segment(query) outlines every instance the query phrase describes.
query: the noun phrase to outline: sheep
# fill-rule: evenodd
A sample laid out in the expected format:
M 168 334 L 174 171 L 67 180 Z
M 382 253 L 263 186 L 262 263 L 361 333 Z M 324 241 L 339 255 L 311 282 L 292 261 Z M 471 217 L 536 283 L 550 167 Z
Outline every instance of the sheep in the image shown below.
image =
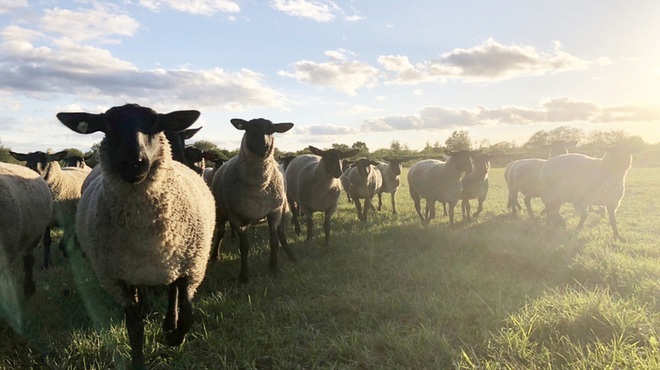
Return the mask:
M 4 257 L 0 261 L 10 264 L 22 256 L 24 267 L 23 292 L 26 298 L 32 295 L 36 290 L 33 278 L 33 267 L 35 260 L 32 252 L 41 239 L 43 234 L 51 219 L 53 204 L 51 192 L 45 180 L 36 172 L 23 166 L 0 162 L 0 252 Z M 2 297 L 3 306 L 13 299 L 6 295 Z M 3 266 L 1 273 L 7 273 L 8 266 Z M 11 293 L 5 290 L 5 294 Z
M 188 129 L 179 131 L 165 130 L 164 133 L 166 137 L 170 144 L 171 148 L 172 155 L 174 160 L 184 164 L 195 171 L 199 173 L 194 161 L 190 160 L 186 157 L 185 140 L 192 138 L 196 133 L 200 131 L 202 127 L 193 129 Z
M 517 216 L 517 210 L 522 208 L 518 202 L 518 192 L 524 194 L 524 201 L 530 218 L 534 218 L 534 214 L 531 204 L 531 199 L 537 197 L 541 197 L 541 186 L 539 176 L 541 168 L 546 160 L 537 158 L 515 160 L 506 166 L 504 174 L 509 192 L 507 208 L 510 208 L 513 216 Z M 576 141 L 566 142 L 562 140 L 556 141 L 544 147 L 550 149 L 549 158 L 568 153 L 568 148 L 574 147 L 577 143 Z
M 632 149 L 626 145 L 616 145 L 606 149 L 603 158 L 595 158 L 580 154 L 565 154 L 548 159 L 543 165 L 540 172 L 540 180 L 542 188 L 542 198 L 547 214 L 547 224 L 565 227 L 565 223 L 559 212 L 561 205 L 571 201 L 580 213 L 580 221 L 577 228 L 581 229 L 586 219 L 588 206 L 597 205 L 606 207 L 615 239 L 623 239 L 619 233 L 616 222 L 615 213 L 625 192 L 625 178 L 632 163 Z
M 410 194 L 414 202 L 415 208 L 423 226 L 427 226 L 435 216 L 435 201 L 448 202 L 450 225 L 454 223 L 454 208 L 462 194 L 461 176 L 465 173 L 472 173 L 472 167 L 471 158 L 475 157 L 480 154 L 481 150 L 474 151 L 464 150 L 454 151 L 444 150 L 449 157 L 446 162 L 430 159 L 419 161 L 412 166 L 408 174 L 408 178 Z M 421 214 L 420 198 L 426 199 L 426 210 L 424 215 Z
M 353 166 L 354 162 L 343 158 L 342 163 L 342 176 L 340 177 L 340 181 L 342 185 L 342 187 L 346 193 L 347 199 L 349 203 L 353 203 L 349 193 L 350 182 L 348 176 L 348 170 Z
M 193 164 L 193 167 L 190 167 L 196 172 L 197 172 L 203 176 L 206 166 L 205 160 L 211 161 L 212 162 L 219 158 L 218 155 L 212 152 L 204 151 L 200 149 L 193 146 L 184 147 L 184 151 L 187 161 Z
M 356 149 L 345 152 L 337 149 L 322 150 L 312 146 L 308 146 L 312 154 L 303 155 L 293 159 L 287 167 L 285 174 L 286 191 L 289 204 L 292 209 L 293 219 L 296 233 L 300 235 L 300 225 L 298 221 L 298 209 L 307 217 L 307 240 L 311 240 L 313 228 L 313 212 L 325 212 L 324 228 L 325 236 L 325 246 L 329 246 L 330 230 L 330 219 L 337 209 L 338 201 L 341 191 L 341 184 L 339 179 L 342 175 L 341 162 L 343 158 L 356 155 L 360 150 Z
M 376 168 L 377 162 L 365 158 L 361 158 L 354 163 L 354 166 L 349 169 L 346 174 L 348 181 L 348 193 L 355 204 L 360 221 L 366 222 L 368 209 L 372 209 L 375 213 L 375 209 L 371 202 L 372 199 L 376 194 L 382 185 L 382 175 Z M 364 212 L 361 211 L 360 199 L 365 199 L 364 204 Z
M 281 162 L 279 166 L 280 170 L 283 174 L 285 173 L 286 169 L 293 159 L 297 158 L 296 157 L 295 155 L 287 155 L 279 158 L 278 159 L 279 162 Z
M 471 173 L 465 175 L 462 180 L 463 187 L 461 196 L 462 202 L 462 210 L 463 218 L 469 221 L 471 216 L 471 212 L 470 199 L 478 199 L 478 208 L 472 217 L 478 217 L 483 209 L 483 203 L 486 199 L 489 188 L 488 174 L 490 167 L 490 161 L 497 156 L 481 153 L 473 157 L 473 169 Z
M 218 156 L 215 160 L 211 161 L 213 162 L 213 167 L 207 168 L 204 169 L 203 176 L 205 182 L 207 183 L 208 187 L 212 189 L 212 184 L 213 178 L 218 169 L 226 162 L 226 160 Z
M 91 159 L 93 155 L 91 154 L 89 155 L 84 157 L 78 156 L 71 156 L 67 157 L 64 159 L 65 163 L 65 167 L 76 167 L 84 169 L 88 169 L 89 168 L 86 163 L 87 160 Z
M 50 226 L 45 230 L 43 239 L 44 249 L 44 255 L 43 268 L 50 268 L 50 246 L 51 242 L 50 229 L 54 227 L 60 227 L 64 232 L 58 247 L 66 258 L 67 254 L 66 247 L 72 239 L 75 231 L 75 218 L 78 202 L 81 196 L 83 182 L 92 170 L 90 167 L 81 168 L 77 167 L 61 167 L 59 163 L 67 155 L 66 151 L 50 154 L 39 151 L 25 154 L 9 152 L 15 159 L 26 162 L 26 166 L 39 173 L 45 180 L 51 190 L 53 201 L 53 209 Z
M 408 162 L 411 159 L 393 158 L 394 159 L 386 158 L 382 158 L 386 163 L 378 164 L 376 167 L 381 173 L 383 181 L 382 185 L 378 192 L 378 211 L 381 211 L 382 203 L 382 193 L 391 193 L 392 213 L 397 214 L 395 203 L 395 195 L 400 184 L 400 176 L 402 169 L 402 163 Z
M 236 129 L 245 131 L 238 154 L 220 167 L 213 179 L 213 194 L 216 201 L 217 235 L 212 254 L 216 260 L 220 257 L 220 247 L 225 231 L 225 224 L 228 220 L 232 228 L 236 230 L 239 236 L 239 246 L 241 258 L 241 265 L 238 280 L 243 283 L 248 283 L 248 243 L 246 227 L 266 217 L 268 222 L 271 252 L 269 266 L 273 274 L 278 272 L 277 254 L 280 242 L 291 261 L 295 262 L 296 258 L 287 243 L 285 231 L 291 217 L 287 201 L 283 177 L 273 156 L 274 148 L 273 133 L 285 133 L 293 127 L 293 123 L 274 123 L 262 118 L 247 121 L 236 118 L 230 121 Z
M 141 311 L 145 286 L 168 285 L 168 307 L 163 326 L 165 343 L 172 346 L 181 345 L 193 322 L 191 300 L 204 277 L 209 256 L 215 220 L 212 194 L 199 175 L 185 165 L 173 160 L 170 146 L 163 130 L 182 131 L 198 119 L 200 112 L 193 110 L 159 114 L 151 109 L 134 104 L 109 108 L 104 114 L 78 113 L 58 113 L 57 118 L 70 129 L 81 134 L 88 134 L 99 131 L 105 134 L 100 147 L 100 172 L 85 190 L 79 203 L 76 219 L 77 237 L 103 287 L 124 309 L 134 369 L 145 369 L 143 349 L 144 339 L 144 323 Z

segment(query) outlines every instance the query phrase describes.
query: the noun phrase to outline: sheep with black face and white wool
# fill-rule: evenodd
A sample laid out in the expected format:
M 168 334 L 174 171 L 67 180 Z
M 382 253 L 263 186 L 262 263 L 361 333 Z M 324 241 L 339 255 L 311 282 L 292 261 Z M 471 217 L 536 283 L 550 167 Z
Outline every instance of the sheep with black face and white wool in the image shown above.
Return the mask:
M 361 158 L 355 162 L 346 173 L 348 181 L 348 193 L 355 204 L 360 221 L 367 222 L 368 208 L 375 214 L 375 209 L 372 203 L 372 198 L 375 196 L 382 185 L 382 175 L 376 168 L 377 162 L 365 158 Z M 360 203 L 360 199 L 364 199 L 364 212 Z
M 345 152 L 335 149 L 322 150 L 310 145 L 309 150 L 314 154 L 302 155 L 292 160 L 285 171 L 285 180 L 288 200 L 293 214 L 293 221 L 296 233 L 300 234 L 300 226 L 298 220 L 298 210 L 307 217 L 307 240 L 311 240 L 313 228 L 313 212 L 325 212 L 324 228 L 325 234 L 325 246 L 329 245 L 330 231 L 330 219 L 336 211 L 341 190 L 340 178 L 342 174 L 341 159 L 357 155 L 359 148 Z
M 206 161 L 212 162 L 219 158 L 218 155 L 212 152 L 202 150 L 193 146 L 187 146 L 184 150 L 186 156 L 186 160 L 193 163 L 194 167 L 192 169 L 203 176 L 206 168 Z
M 40 240 L 51 219 L 53 203 L 50 190 L 44 179 L 36 172 L 23 166 L 0 162 L 0 261 L 3 265 L 0 274 L 9 274 L 10 266 L 19 258 L 23 259 L 25 276 L 23 283 L 23 292 L 27 298 L 36 291 L 32 273 L 35 260 L 32 253 Z M 3 294 L 15 295 L 15 293 L 3 289 L 2 306 L 17 302 L 16 296 L 11 297 Z
M 64 161 L 65 162 L 64 167 L 76 167 L 84 169 L 89 169 L 89 171 L 91 171 L 91 167 L 87 166 L 86 161 L 91 159 L 93 155 L 91 154 L 85 157 L 74 155 L 65 158 Z
M 248 251 L 249 247 L 246 227 L 258 222 L 265 217 L 268 222 L 271 254 L 269 264 L 271 271 L 278 272 L 277 254 L 280 242 L 290 260 L 295 261 L 295 256 L 289 248 L 286 238 L 285 231 L 291 216 L 286 196 L 283 176 L 274 157 L 274 133 L 284 133 L 293 127 L 293 123 L 274 123 L 262 118 L 247 121 L 240 119 L 232 119 L 231 123 L 236 129 L 245 131 L 238 154 L 220 167 L 213 179 L 213 192 L 216 202 L 218 234 L 211 254 L 218 260 L 220 256 L 220 247 L 225 231 L 225 223 L 229 221 L 232 228 L 236 230 L 239 236 L 239 246 L 241 257 L 241 266 L 238 281 L 248 282 Z
M 615 239 L 621 239 L 616 222 L 615 213 L 625 192 L 625 178 L 631 166 L 634 150 L 626 145 L 616 145 L 606 149 L 603 158 L 595 158 L 580 154 L 565 154 L 548 159 L 543 165 L 540 172 L 540 180 L 542 188 L 542 198 L 546 211 L 548 224 L 565 227 L 565 223 L 559 211 L 562 204 L 571 202 L 580 213 L 580 219 L 577 229 L 581 228 L 586 220 L 588 207 L 592 205 L 605 206 L 608 212 L 609 220 Z
M 220 157 L 218 155 L 216 159 L 212 161 L 213 165 L 212 167 L 208 167 L 204 169 L 203 176 L 204 180 L 212 190 L 212 186 L 213 178 L 218 169 L 227 161 L 225 159 Z
M 401 158 L 382 158 L 387 163 L 380 163 L 375 167 L 381 172 L 382 178 L 382 185 L 378 192 L 378 211 L 380 211 L 382 206 L 382 193 L 391 193 L 392 213 L 397 215 L 395 197 L 400 183 L 400 176 L 402 169 L 402 163 L 408 162 L 411 159 Z
M 509 191 L 507 207 L 511 209 L 512 215 L 516 216 L 518 210 L 522 209 L 518 201 L 518 193 L 522 193 L 529 217 L 534 217 L 534 213 L 531 205 L 531 199 L 542 196 L 542 191 L 540 179 L 540 171 L 546 160 L 538 158 L 529 158 L 513 161 L 506 166 L 504 174 L 507 185 Z M 549 158 L 568 153 L 568 148 L 574 147 L 577 143 L 576 141 L 567 142 L 560 140 L 545 146 L 549 151 Z
M 487 196 L 489 188 L 489 181 L 488 177 L 490 166 L 490 161 L 497 157 L 494 155 L 489 155 L 485 153 L 480 153 L 472 158 L 473 165 L 473 169 L 471 173 L 465 175 L 462 180 L 463 190 L 462 188 L 461 202 L 463 218 L 469 221 L 471 217 L 478 217 L 483 209 L 483 204 Z M 478 199 L 478 207 L 476 212 L 472 216 L 471 213 L 470 199 Z
M 183 164 L 173 160 L 170 146 L 163 130 L 181 131 L 191 125 L 199 116 L 199 111 L 177 111 L 166 114 L 159 114 L 149 108 L 133 104 L 115 107 L 102 114 L 78 113 L 58 113 L 57 118 L 72 130 L 82 134 L 101 132 L 105 134 L 100 147 L 101 171 L 86 188 L 79 203 L 76 219 L 76 226 L 78 239 L 103 287 L 124 308 L 131 349 L 133 368 L 144 369 L 144 324 L 140 305 L 145 287 L 168 285 L 168 308 L 163 325 L 165 340 L 168 345 L 181 345 L 193 321 L 191 300 L 204 277 L 209 256 L 215 221 L 215 212 L 212 194 L 200 176 Z
M 188 158 L 186 150 L 185 140 L 190 139 L 202 129 L 202 127 L 182 130 L 178 131 L 170 130 L 165 130 L 164 133 L 171 147 L 172 156 L 174 160 L 184 164 L 198 173 L 200 172 L 193 159 Z
M 451 226 L 454 221 L 454 208 L 462 194 L 462 185 L 461 178 L 463 174 L 472 172 L 472 165 L 471 158 L 476 156 L 482 152 L 481 150 L 474 151 L 464 150 L 455 151 L 445 150 L 445 153 L 449 156 L 446 162 L 430 159 L 419 161 L 412 166 L 408 174 L 409 190 L 422 225 L 427 226 L 435 216 L 435 202 L 447 202 L 450 221 Z M 426 199 L 426 210 L 424 216 L 421 211 L 421 198 Z
M 342 187 L 346 193 L 347 199 L 349 203 L 353 203 L 349 193 L 350 182 L 348 176 L 348 170 L 353 166 L 354 162 L 347 159 L 343 159 L 342 162 L 342 174 L 340 178 L 340 181 L 342 185 Z
M 26 166 L 40 174 L 45 180 L 51 190 L 53 201 L 53 207 L 50 226 L 45 231 L 43 236 L 44 252 L 43 268 L 48 268 L 50 264 L 50 246 L 51 242 L 50 229 L 54 227 L 60 227 L 64 232 L 58 247 L 66 257 L 66 249 L 75 234 L 75 219 L 78 202 L 81 196 L 82 185 L 92 169 L 88 167 L 83 168 L 75 167 L 61 167 L 59 161 L 65 158 L 68 152 L 64 151 L 53 154 L 37 151 L 28 154 L 9 152 L 15 159 L 26 162 Z

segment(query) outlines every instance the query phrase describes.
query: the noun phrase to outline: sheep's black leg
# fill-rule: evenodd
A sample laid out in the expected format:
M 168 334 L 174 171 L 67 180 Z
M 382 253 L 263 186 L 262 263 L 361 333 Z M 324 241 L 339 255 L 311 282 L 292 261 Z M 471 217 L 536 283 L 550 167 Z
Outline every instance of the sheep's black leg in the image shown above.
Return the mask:
M 382 193 L 380 192 L 378 192 L 378 211 L 381 211 L 382 203 Z
M 223 219 L 219 219 L 216 223 L 216 230 L 217 228 L 215 242 L 212 249 L 211 255 L 211 259 L 216 261 L 220 260 L 221 255 L 220 251 L 220 247 L 225 234 L 225 225 L 226 221 Z M 231 226 L 233 233 L 233 226 L 229 225 Z
M 410 194 L 413 200 L 415 209 L 422 223 L 423 226 L 424 224 L 424 217 L 421 212 L 421 205 L 420 203 L 421 199 L 419 195 L 411 188 L 410 190 Z M 427 202 L 427 209 L 428 207 L 428 200 Z
M 131 346 L 132 362 L 133 369 L 146 369 L 143 352 L 144 338 L 144 321 L 138 304 L 135 300 L 136 292 L 136 287 L 126 288 L 126 294 L 130 297 L 131 303 L 123 309 L 125 310 L 126 325 L 129 337 L 129 341 Z
M 269 268 L 273 273 L 277 273 L 279 269 L 277 256 L 279 247 L 279 243 L 276 223 L 275 217 L 272 213 L 267 216 L 268 221 L 269 235 L 270 251 L 271 249 L 269 264 Z
M 354 199 L 354 203 L 355 203 L 358 215 L 359 220 L 364 222 L 365 220 L 363 219 L 362 212 L 362 208 L 359 199 Z
M 368 216 L 367 212 L 369 208 L 370 209 L 372 210 L 372 219 L 374 219 L 375 213 L 375 208 L 372 203 L 372 199 L 371 198 L 367 198 L 365 199 L 364 214 L 364 220 L 367 221 L 367 216 Z
M 391 195 L 391 201 L 393 210 L 393 214 L 397 214 L 396 207 L 395 196 L 395 192 L 392 192 Z
M 176 322 L 176 327 L 174 330 L 166 332 L 166 341 L 169 346 L 177 346 L 182 344 L 186 334 L 192 325 L 193 321 L 192 306 L 190 298 L 188 294 L 188 289 L 189 281 L 188 277 L 181 277 L 170 285 L 174 285 L 178 293 L 174 301 L 173 300 L 170 294 L 169 300 L 168 315 L 170 310 L 174 311 L 177 317 Z M 175 308 L 171 308 L 172 303 L 175 303 Z M 178 302 L 178 313 L 176 313 L 177 309 L 176 305 Z
M 474 217 L 478 217 L 482 211 L 483 209 L 483 204 L 485 200 L 485 197 L 479 197 L 478 200 L 478 206 L 477 210 L 473 215 Z
M 168 289 L 168 307 L 167 312 L 165 318 L 163 322 L 163 331 L 166 336 L 170 332 L 176 329 L 176 324 L 178 317 L 178 307 L 177 303 L 178 297 L 178 289 L 176 281 L 169 284 Z
M 43 263 L 43 267 L 44 269 L 48 269 L 50 265 L 50 248 L 51 240 L 50 229 L 51 228 L 47 227 L 46 228 L 43 235 L 44 254 Z
M 447 203 L 446 202 L 442 202 L 443 206 L 443 215 L 446 216 L 448 215 L 447 207 Z M 433 218 L 435 218 L 435 214 L 434 213 Z
M 453 226 L 454 221 L 455 207 L 457 203 L 457 201 L 450 201 L 452 202 L 447 202 L 448 204 L 448 210 L 450 221 L 450 226 Z
M 531 197 L 525 196 L 524 201 L 530 218 L 532 218 L 534 217 L 534 213 L 531 204 Z
M 325 214 L 324 222 L 323 226 L 325 235 L 325 246 L 329 246 L 331 228 L 330 221 L 332 214 L 332 212 L 326 211 Z
M 471 211 L 471 207 L 468 199 L 462 199 L 461 203 L 462 213 L 463 218 L 468 221 L 470 220 L 471 214 L 470 216 Z
M 430 221 L 430 219 L 435 219 L 436 215 L 435 209 L 435 205 L 436 201 L 435 200 L 431 200 L 429 210 L 428 220 Z M 443 204 L 443 208 L 445 206 L 444 202 Z
M 295 234 L 300 235 L 301 231 L 301 229 L 300 224 L 298 219 L 299 215 L 299 210 L 295 203 L 290 198 L 289 200 L 289 204 L 291 208 L 292 216 L 292 221 L 294 225 Z
M 240 283 L 246 283 L 249 281 L 248 270 L 248 254 L 249 246 L 246 229 L 236 228 L 239 238 L 239 247 L 241 259 L 241 266 L 238 279 Z
M 625 242 L 624 238 L 620 236 L 617 225 L 615 214 L 617 206 L 608 206 L 606 207 L 608 214 L 609 222 L 612 228 L 614 235 L 615 240 L 618 239 Z
M 36 287 L 33 278 L 33 267 L 35 262 L 35 258 L 30 251 L 29 253 L 25 255 L 23 259 L 24 265 L 24 271 L 25 275 L 24 284 L 24 294 L 27 299 L 36 292 Z

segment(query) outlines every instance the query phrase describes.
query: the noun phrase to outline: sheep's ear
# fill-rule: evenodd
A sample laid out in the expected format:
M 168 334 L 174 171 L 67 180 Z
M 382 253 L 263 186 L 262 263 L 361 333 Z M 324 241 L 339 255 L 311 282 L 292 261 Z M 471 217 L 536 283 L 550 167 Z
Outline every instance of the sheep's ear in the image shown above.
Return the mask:
M 67 155 L 68 154 L 67 151 L 61 151 L 54 154 L 49 154 L 48 157 L 49 161 L 59 161 L 64 159 Z
M 12 157 L 19 161 L 27 161 L 27 154 L 22 153 L 18 153 L 11 151 L 9 152 Z
M 176 111 L 165 114 L 158 114 L 159 120 L 157 125 L 160 131 L 167 131 L 180 132 L 186 129 L 196 121 L 200 115 L 200 112 L 195 110 L 187 110 L 183 111 Z
M 218 155 L 212 152 L 203 151 L 202 155 L 205 160 L 214 161 L 218 159 Z
M 293 123 L 277 123 L 272 125 L 272 132 L 282 133 L 286 132 L 291 129 L 294 125 Z
M 352 157 L 358 154 L 359 153 L 359 149 L 354 149 L 347 152 L 343 152 L 341 158 L 347 158 Z
M 239 130 L 245 130 L 247 127 L 248 121 L 242 120 L 244 119 L 235 118 L 233 119 L 230 120 L 230 121 L 235 128 Z
M 61 112 L 55 116 L 65 125 L 73 131 L 83 134 L 87 134 L 100 131 L 104 133 L 104 127 L 103 120 L 104 114 L 76 113 L 69 113 Z
M 448 156 L 452 156 L 456 154 L 456 152 L 446 149 L 444 151 Z
M 187 140 L 191 138 L 198 132 L 202 129 L 202 126 L 198 127 L 200 128 L 188 129 L 184 131 L 183 132 L 184 139 Z
M 318 156 L 323 156 L 325 153 L 325 151 L 317 148 L 313 146 L 310 145 L 309 148 L 312 153 Z

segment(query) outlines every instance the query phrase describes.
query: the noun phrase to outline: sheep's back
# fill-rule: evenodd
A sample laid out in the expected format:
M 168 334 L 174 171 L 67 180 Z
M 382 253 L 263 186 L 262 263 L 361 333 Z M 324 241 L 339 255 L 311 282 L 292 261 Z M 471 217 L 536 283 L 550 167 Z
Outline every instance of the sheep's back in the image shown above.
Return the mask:
M 304 208 L 313 211 L 324 211 L 336 207 L 341 191 L 341 184 L 339 180 L 324 172 L 323 168 L 319 168 L 321 157 L 314 155 L 304 155 L 295 158 L 288 166 L 285 173 L 285 178 L 287 186 L 287 195 L 294 201 Z
M 460 198 L 462 191 L 462 184 L 459 177 L 455 178 L 448 177 L 445 172 L 446 163 L 438 160 L 430 159 L 417 162 L 411 168 L 408 175 L 409 186 L 420 196 L 425 199 L 441 201 L 456 201 Z
M 510 192 L 521 192 L 527 197 L 541 197 L 542 188 L 540 178 L 541 169 L 546 162 L 546 160 L 537 158 L 530 158 L 528 159 L 522 159 L 514 161 L 508 164 L 505 173 L 505 179 Z

